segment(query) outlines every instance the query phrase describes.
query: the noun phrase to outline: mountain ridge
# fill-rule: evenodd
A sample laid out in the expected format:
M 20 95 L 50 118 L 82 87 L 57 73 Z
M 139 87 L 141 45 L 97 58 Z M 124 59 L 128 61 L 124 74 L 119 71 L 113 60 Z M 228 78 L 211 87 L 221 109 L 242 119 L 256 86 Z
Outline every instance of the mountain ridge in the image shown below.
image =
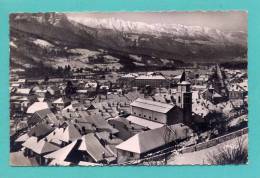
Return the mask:
M 124 58 L 128 59 L 129 55 L 133 54 L 141 56 L 150 56 L 151 60 L 158 60 L 158 58 L 165 58 L 169 60 L 179 60 L 187 63 L 198 62 L 206 62 L 210 60 L 212 62 L 231 61 L 234 59 L 247 57 L 247 33 L 239 32 L 226 33 L 216 29 L 212 29 L 205 27 L 188 27 L 181 25 L 160 25 L 152 26 L 142 23 L 142 28 L 134 23 L 126 22 L 119 20 L 113 19 L 108 23 L 112 29 L 107 28 L 97 20 L 96 23 L 99 27 L 89 25 L 72 20 L 64 14 L 58 13 L 50 13 L 46 14 L 42 13 L 40 14 L 11 14 L 10 19 L 11 42 L 15 43 L 12 39 L 16 38 L 20 41 L 22 46 L 30 37 L 41 39 L 55 45 L 56 48 L 66 53 L 66 49 L 83 48 L 93 50 L 102 49 L 112 54 L 120 55 Z M 49 57 L 42 55 L 37 57 L 50 61 Z M 118 21 L 119 27 L 118 27 L 114 21 Z M 27 46 L 30 52 L 31 44 Z M 21 52 L 26 54 L 26 48 Z M 19 34 L 27 34 L 23 37 Z M 138 30 L 140 27 L 143 31 Z M 132 29 L 132 26 L 137 27 Z M 178 29 L 174 28 L 181 27 Z

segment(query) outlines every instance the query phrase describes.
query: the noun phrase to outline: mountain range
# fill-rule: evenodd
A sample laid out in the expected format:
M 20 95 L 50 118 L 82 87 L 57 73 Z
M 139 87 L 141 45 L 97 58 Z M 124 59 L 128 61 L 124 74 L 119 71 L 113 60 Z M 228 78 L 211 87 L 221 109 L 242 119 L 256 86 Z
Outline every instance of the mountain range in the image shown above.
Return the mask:
M 78 57 L 82 54 L 67 52 L 73 49 L 85 49 L 101 57 L 108 54 L 115 57 L 120 58 L 119 63 L 123 64 L 127 60 L 131 60 L 126 63 L 136 62 L 130 55 L 136 55 L 142 59 L 138 62 L 146 65 L 150 63 L 154 63 L 160 65 L 165 63 L 162 59 L 169 61 L 181 61 L 185 63 L 200 62 L 220 62 L 229 61 L 247 58 L 247 32 L 239 31 L 223 31 L 206 27 L 196 26 L 186 26 L 179 24 L 149 24 L 142 22 L 125 21 L 118 18 L 97 19 L 93 18 L 78 18 L 74 17 L 69 14 L 55 13 L 44 13 L 30 14 L 24 13 L 22 14 L 14 14 L 10 15 L 10 35 L 11 57 L 11 62 L 18 64 L 30 63 L 34 65 L 41 61 L 51 64 L 55 63 L 55 60 L 65 58 L 78 59 L 74 56 Z M 81 61 L 82 62 L 88 64 L 89 60 Z

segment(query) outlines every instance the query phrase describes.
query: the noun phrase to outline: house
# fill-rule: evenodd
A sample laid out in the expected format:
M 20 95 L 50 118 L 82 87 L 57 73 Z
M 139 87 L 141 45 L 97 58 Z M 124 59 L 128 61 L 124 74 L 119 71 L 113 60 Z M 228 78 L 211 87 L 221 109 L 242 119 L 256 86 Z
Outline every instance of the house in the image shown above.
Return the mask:
M 157 151 L 161 149 L 174 144 L 174 142 L 175 142 L 186 139 L 191 136 L 192 132 L 192 131 L 189 127 L 182 124 L 177 124 L 169 126 L 164 126 L 159 128 L 141 132 L 135 135 L 127 140 L 116 146 L 117 152 L 117 159 L 118 163 L 121 163 L 132 160 L 141 159 L 145 157 L 145 156 L 149 154 Z
M 12 82 L 11 87 L 18 88 L 22 87 L 21 86 L 21 84 L 19 83 L 13 83 Z
M 69 106 L 71 102 L 70 99 L 69 99 L 65 97 L 61 97 L 59 98 L 52 102 L 52 103 L 57 110 L 61 110 L 68 106 L 68 104 Z
M 17 88 L 16 92 L 15 93 L 16 95 L 21 96 L 29 96 L 31 93 L 31 89 L 29 88 Z
M 58 150 L 44 156 L 48 161 L 49 162 L 53 162 L 57 164 L 67 165 L 71 165 L 79 164 L 77 163 L 81 160 L 81 156 L 80 155 L 75 155 L 75 153 L 77 154 L 78 152 L 78 148 L 81 142 L 81 140 L 76 140 L 66 146 Z M 74 153 L 74 157 L 73 155 Z
M 212 87 L 212 85 L 210 85 L 210 87 L 206 89 L 200 93 L 201 97 L 205 99 L 206 100 L 208 100 L 215 104 L 222 102 L 223 102 L 227 99 L 219 93 Z
M 57 97 L 61 95 L 61 93 L 60 89 L 56 86 L 48 86 L 47 89 L 48 94 L 49 93 L 51 97 Z
M 63 127 L 57 128 L 52 132 L 48 135 L 47 134 L 46 139 L 51 143 L 53 143 L 60 146 L 65 146 L 71 143 L 81 137 L 81 135 L 79 131 L 77 129 L 73 124 L 68 124 L 67 126 Z
M 85 88 L 90 89 L 91 89 L 91 88 L 95 90 L 96 89 L 98 85 L 97 82 L 92 81 L 88 81 L 85 85 Z
M 29 119 L 28 117 L 28 122 L 27 120 L 29 126 L 31 126 L 35 125 L 39 123 L 43 123 L 55 125 L 58 125 L 58 121 L 57 118 L 53 112 L 48 108 L 47 109 L 43 109 L 35 112 Z
M 194 86 L 195 85 L 206 85 L 209 79 L 209 76 L 207 75 L 201 75 L 197 78 L 193 79 Z
M 41 98 L 49 98 L 50 96 L 50 94 L 47 89 L 39 89 L 35 91 L 35 95 Z
M 80 138 L 76 140 L 75 140 L 66 146 L 56 151 L 45 156 L 45 158 L 46 158 L 52 161 L 63 163 L 69 163 L 74 165 L 78 165 L 81 162 L 103 163 L 110 163 L 115 162 L 116 159 L 113 154 L 106 149 L 99 141 L 95 136 L 93 132 L 89 134 L 85 135 Z
M 117 82 L 118 82 L 118 83 L 122 88 L 122 86 L 131 87 L 133 84 L 133 80 L 134 82 L 135 78 L 139 76 L 137 73 L 128 73 L 130 74 L 126 74 L 120 77 Z
M 133 82 L 133 86 L 140 87 L 144 87 L 148 85 L 154 88 L 161 88 L 159 87 L 169 88 L 171 83 L 171 82 L 162 75 L 153 74 L 151 75 L 141 75 L 135 78 Z
M 30 99 L 26 96 L 11 96 L 10 99 L 10 104 L 11 112 L 16 112 L 17 114 L 17 112 L 21 113 L 26 112 L 27 109 L 30 103 L 29 100 Z
M 18 81 L 16 83 L 20 84 L 21 86 L 22 87 L 26 85 L 27 81 L 26 79 L 18 79 Z
M 228 88 L 228 96 L 230 100 L 237 99 L 244 99 L 244 98 L 247 94 L 247 92 L 245 88 L 240 86 L 239 84 L 231 84 Z
M 77 99 L 78 100 L 83 100 L 87 98 L 88 98 L 88 90 L 86 89 L 78 89 L 77 91 L 76 89 L 76 94 L 73 98 Z
M 47 160 L 43 157 L 46 155 L 59 149 L 61 149 L 60 148 L 52 144 L 45 141 L 45 139 L 38 140 L 38 138 L 33 136 L 29 138 L 21 145 L 25 148 L 24 151 L 24 155 L 30 157 L 35 157 L 36 161 L 40 164 L 38 165 L 47 165 Z

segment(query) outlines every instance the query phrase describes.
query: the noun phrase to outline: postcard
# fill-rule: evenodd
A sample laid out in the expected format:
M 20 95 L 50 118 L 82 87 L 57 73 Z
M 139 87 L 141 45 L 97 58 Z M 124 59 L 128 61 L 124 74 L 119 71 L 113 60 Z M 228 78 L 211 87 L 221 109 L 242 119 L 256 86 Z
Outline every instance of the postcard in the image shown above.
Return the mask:
M 247 63 L 247 11 L 172 11 L 150 12 L 129 12 L 83 12 L 13 13 L 9 15 L 10 35 L 10 84 L 9 88 L 10 98 L 10 166 L 133 166 L 144 165 L 149 166 L 172 165 L 211 165 L 248 164 L 248 86 Z

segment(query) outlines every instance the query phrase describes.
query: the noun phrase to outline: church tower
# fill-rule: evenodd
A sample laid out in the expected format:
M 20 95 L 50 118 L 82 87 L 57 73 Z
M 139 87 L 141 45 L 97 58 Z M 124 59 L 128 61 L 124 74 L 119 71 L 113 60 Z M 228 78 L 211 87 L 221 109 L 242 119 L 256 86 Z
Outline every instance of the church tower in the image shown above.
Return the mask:
M 186 81 L 185 70 L 182 74 L 180 81 L 178 84 L 178 86 L 176 96 L 176 105 L 182 109 L 183 113 L 183 122 L 185 123 L 189 123 L 191 122 L 192 112 L 192 97 L 191 86 L 190 82 Z

